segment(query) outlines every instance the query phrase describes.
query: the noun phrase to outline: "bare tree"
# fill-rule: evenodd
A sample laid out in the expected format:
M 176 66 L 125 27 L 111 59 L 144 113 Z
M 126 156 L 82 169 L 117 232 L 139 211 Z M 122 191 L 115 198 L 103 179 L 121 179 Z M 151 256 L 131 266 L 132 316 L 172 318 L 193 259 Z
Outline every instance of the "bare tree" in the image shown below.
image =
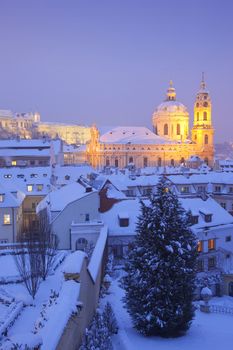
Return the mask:
M 35 238 L 36 238 L 35 231 L 34 232 L 31 224 L 25 229 L 21 230 L 21 235 L 20 233 L 18 244 L 15 248 L 15 254 L 14 254 L 16 266 L 25 286 L 29 293 L 32 297 L 34 299 L 37 292 L 39 288 L 41 280 L 41 261 L 39 253 L 40 249 L 38 243 Z
M 40 271 L 42 279 L 45 280 L 49 273 L 50 273 L 54 263 L 58 242 L 57 236 L 53 234 L 49 220 L 49 218 L 46 210 L 44 210 L 39 213 L 39 218 L 38 233 L 37 237 L 39 246 L 40 247 L 39 252 L 39 254 L 41 262 L 41 269 Z

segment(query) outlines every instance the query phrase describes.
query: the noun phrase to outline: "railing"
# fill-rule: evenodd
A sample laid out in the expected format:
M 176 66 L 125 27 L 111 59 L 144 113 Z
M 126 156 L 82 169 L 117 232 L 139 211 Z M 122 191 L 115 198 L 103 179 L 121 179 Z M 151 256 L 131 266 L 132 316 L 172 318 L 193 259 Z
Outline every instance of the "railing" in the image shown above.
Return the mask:
M 209 309 L 211 313 L 215 313 L 228 314 L 233 316 L 233 307 L 224 306 L 218 305 L 211 305 L 210 304 Z

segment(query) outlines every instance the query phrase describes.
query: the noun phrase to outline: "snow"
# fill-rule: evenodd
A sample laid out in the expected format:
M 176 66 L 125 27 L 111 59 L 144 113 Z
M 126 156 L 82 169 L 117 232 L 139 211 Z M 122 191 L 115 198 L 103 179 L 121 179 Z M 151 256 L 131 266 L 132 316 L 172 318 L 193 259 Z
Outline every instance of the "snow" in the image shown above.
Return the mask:
M 12 350 L 14 344 L 19 344 L 23 347 L 20 348 L 27 347 L 30 349 L 39 348 L 43 341 L 41 337 L 38 335 L 37 335 L 30 333 L 23 333 L 15 335 L 14 335 L 9 338 L 7 339 L 9 339 L 4 345 L 4 350 Z
M 203 289 L 202 287 L 201 294 L 203 296 L 207 295 L 212 296 L 212 292 L 208 287 L 204 287 Z
M 165 138 L 163 138 L 153 133 L 152 131 L 145 127 L 133 126 L 129 127 L 131 126 L 121 127 L 120 126 L 112 129 L 107 132 L 101 136 L 100 137 L 100 142 L 102 143 L 113 144 L 158 144 L 177 143 L 174 141 L 170 142 Z
M 178 101 L 170 100 L 171 101 L 166 101 L 160 104 L 156 109 L 155 113 L 155 115 L 158 111 L 160 115 L 162 111 L 165 114 L 172 113 L 176 113 L 176 116 L 180 114 L 185 113 L 187 114 L 187 119 L 188 117 L 188 111 L 186 107 L 186 106 L 179 102 Z
M 108 226 L 109 232 L 109 236 L 130 235 L 135 235 L 136 231 L 136 228 L 137 218 L 140 212 L 140 203 L 139 199 L 126 199 L 114 204 L 112 208 L 109 210 L 105 212 L 100 214 L 102 222 L 103 221 Z M 121 227 L 119 223 L 119 214 L 121 215 L 122 212 L 124 216 L 126 212 L 127 213 L 129 220 L 129 225 L 125 227 Z
M 73 274 L 79 274 L 81 271 L 84 259 L 87 258 L 87 254 L 85 252 L 81 251 L 75 251 L 67 257 L 63 266 L 62 270 L 64 273 Z
M 128 212 L 119 212 L 118 215 L 119 219 L 129 219 L 129 215 Z
M 93 281 L 96 282 L 97 277 L 100 269 L 101 267 L 103 256 L 107 241 L 108 233 L 108 231 L 107 226 L 103 226 L 105 227 L 101 228 L 100 234 L 97 241 L 94 249 L 88 266 L 88 270 L 90 274 Z
M 45 325 L 42 329 L 40 333 L 43 339 L 43 344 L 41 347 L 42 350 L 55 350 L 62 335 L 65 327 L 72 314 L 77 313 L 77 309 L 79 293 L 80 289 L 80 284 L 73 281 L 64 282 L 58 298 L 56 304 L 51 307 L 48 314 L 47 313 L 48 320 Z
M 94 190 L 91 192 L 86 192 L 86 188 L 75 181 L 74 183 L 69 184 L 57 190 L 52 191 L 38 204 L 37 209 L 37 213 L 44 209 L 48 207 L 50 211 L 59 212 L 63 210 L 68 204 L 92 193 L 96 191 Z
M 233 317 L 228 315 L 218 314 L 205 314 L 197 310 L 195 317 L 190 329 L 185 336 L 177 338 L 171 338 L 167 339 L 158 337 L 145 337 L 139 334 L 132 326 L 132 322 L 130 317 L 126 310 L 123 306 L 122 299 L 124 295 L 124 290 L 119 287 L 119 279 L 115 279 L 112 283 L 109 290 L 109 295 L 106 296 L 106 300 L 110 302 L 114 311 L 118 322 L 119 328 L 118 334 L 113 337 L 114 350 L 135 350 L 139 349 L 154 350 L 187 350 L 205 350 L 230 349 L 233 342 L 233 335 L 232 331 L 233 323 Z M 222 298 L 214 298 L 222 302 L 226 301 L 229 305 L 229 298 L 233 303 L 233 298 L 229 297 L 224 297 Z

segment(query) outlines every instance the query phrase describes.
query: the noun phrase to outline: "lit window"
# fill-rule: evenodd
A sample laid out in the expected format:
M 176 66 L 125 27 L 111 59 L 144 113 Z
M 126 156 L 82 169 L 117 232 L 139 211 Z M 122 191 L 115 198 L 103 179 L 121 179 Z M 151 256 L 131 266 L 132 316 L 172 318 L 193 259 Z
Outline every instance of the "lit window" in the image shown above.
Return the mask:
M 203 241 L 198 241 L 197 247 L 197 251 L 200 252 L 204 251 L 203 250 Z
M 187 186 L 182 186 L 181 188 L 181 192 L 184 193 L 189 193 L 189 187 Z
M 4 194 L 0 194 L 0 202 L 3 202 L 4 200 Z
M 38 184 L 37 187 L 37 191 L 42 191 L 43 189 L 43 185 L 42 184 Z
M 3 221 L 4 225 L 10 225 L 11 223 L 11 219 L 10 214 L 4 214 Z
M 27 190 L 28 192 L 32 192 L 33 190 L 33 185 L 27 185 Z
M 12 166 L 16 166 L 17 165 L 17 161 L 16 160 L 12 160 L 11 164 Z
M 215 248 L 215 240 L 213 239 L 209 239 L 208 242 L 208 249 L 210 250 L 214 250 Z

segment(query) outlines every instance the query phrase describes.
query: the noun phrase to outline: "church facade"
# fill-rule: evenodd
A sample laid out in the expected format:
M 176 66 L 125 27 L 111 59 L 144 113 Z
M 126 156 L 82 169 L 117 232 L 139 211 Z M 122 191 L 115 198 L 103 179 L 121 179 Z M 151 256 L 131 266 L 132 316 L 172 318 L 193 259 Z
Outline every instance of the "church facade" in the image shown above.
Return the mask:
M 203 78 L 199 90 L 196 96 L 194 107 L 194 120 L 190 136 L 189 127 L 189 114 L 187 108 L 181 103 L 176 100 L 176 92 L 171 81 L 167 92 L 165 101 L 158 106 L 153 114 L 152 118 L 153 132 L 147 128 L 143 127 L 116 127 L 101 135 L 99 131 L 95 126 L 91 128 L 91 139 L 87 146 L 86 153 L 87 161 L 94 167 L 114 166 L 113 167 L 123 168 L 131 164 L 138 168 L 150 166 L 175 166 L 186 163 L 193 156 L 198 156 L 207 164 L 213 166 L 214 150 L 214 130 L 212 125 L 211 104 L 211 99 Z

